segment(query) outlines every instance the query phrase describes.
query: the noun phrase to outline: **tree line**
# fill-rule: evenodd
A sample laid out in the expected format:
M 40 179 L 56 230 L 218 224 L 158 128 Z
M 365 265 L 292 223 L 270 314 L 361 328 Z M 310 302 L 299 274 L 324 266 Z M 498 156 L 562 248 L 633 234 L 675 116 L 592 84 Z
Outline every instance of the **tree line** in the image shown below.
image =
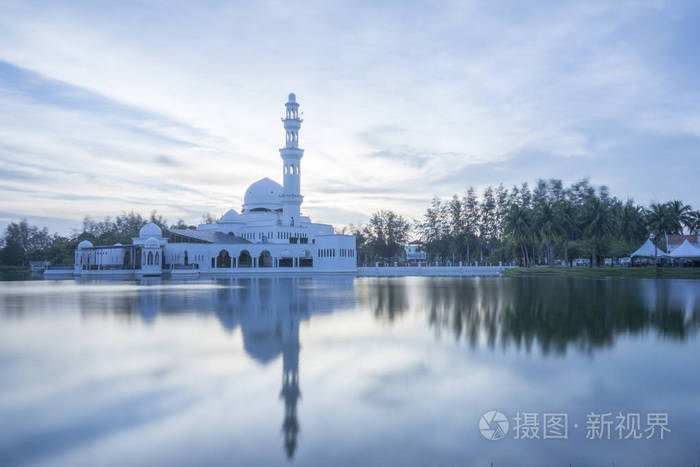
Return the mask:
M 591 258 L 591 264 L 600 264 L 605 256 L 619 257 L 628 255 L 652 234 L 659 249 L 666 249 L 665 234 L 696 233 L 700 232 L 700 212 L 679 200 L 642 206 L 629 199 L 624 201 L 610 194 L 606 186 L 594 187 L 585 179 L 565 187 L 560 179 L 538 180 L 531 190 L 527 183 L 507 189 L 502 185 L 486 187 L 481 196 L 470 186 L 462 197 L 455 195 L 449 200 L 434 198 L 420 220 L 411 220 L 391 210 L 380 210 L 372 213 L 366 225 L 344 227 L 343 232 L 354 234 L 357 239 L 358 264 L 372 264 L 376 261 L 393 261 L 401 259 L 406 244 L 412 239 L 419 240 L 430 261 L 457 262 L 488 264 L 506 263 L 523 265 L 552 264 L 557 260 L 567 263 L 578 257 Z M 81 228 L 68 237 L 49 233 L 48 229 L 29 225 L 26 220 L 9 224 L 0 243 L 0 264 L 21 266 L 32 260 L 47 260 L 56 265 L 72 265 L 74 251 L 80 241 L 88 240 L 96 245 L 129 244 L 147 222 L 152 221 L 164 229 L 168 227 L 167 220 L 154 211 L 146 218 L 132 211 L 98 221 L 85 216 Z M 179 219 L 171 228 L 196 228 Z M 208 213 L 202 217 L 202 223 L 212 223 L 215 219 Z
M 532 190 L 527 183 L 507 189 L 502 185 L 486 188 L 480 198 L 474 188 L 468 188 L 462 197 L 455 195 L 449 200 L 434 198 L 422 218 L 413 222 L 391 211 L 378 211 L 372 215 L 367 225 L 350 228 L 357 237 L 360 264 L 371 264 L 375 261 L 400 259 L 402 247 L 411 236 L 420 242 L 430 261 L 464 262 L 470 264 L 496 264 L 500 262 L 520 265 L 551 264 L 558 260 L 566 264 L 578 257 L 591 258 L 591 265 L 600 265 L 605 257 L 626 257 L 651 235 L 659 248 L 666 249 L 665 234 L 699 233 L 700 229 L 700 212 L 679 200 L 652 204 L 647 207 L 637 204 L 632 199 L 623 200 L 611 195 L 606 186 L 594 187 L 585 179 L 566 187 L 560 179 L 537 180 Z

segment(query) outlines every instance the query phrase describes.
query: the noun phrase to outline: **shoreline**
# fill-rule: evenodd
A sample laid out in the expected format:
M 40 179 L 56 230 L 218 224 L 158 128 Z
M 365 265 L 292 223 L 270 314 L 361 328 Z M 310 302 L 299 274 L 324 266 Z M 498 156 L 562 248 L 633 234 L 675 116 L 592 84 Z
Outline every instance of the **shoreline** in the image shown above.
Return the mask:
M 568 267 L 570 268 L 542 266 L 543 267 L 524 267 L 510 268 L 502 272 L 505 277 L 552 276 L 578 278 L 601 278 L 614 277 L 647 278 L 688 279 L 700 279 L 700 268 L 695 267 L 693 268 L 667 267 L 663 268 L 649 267 Z

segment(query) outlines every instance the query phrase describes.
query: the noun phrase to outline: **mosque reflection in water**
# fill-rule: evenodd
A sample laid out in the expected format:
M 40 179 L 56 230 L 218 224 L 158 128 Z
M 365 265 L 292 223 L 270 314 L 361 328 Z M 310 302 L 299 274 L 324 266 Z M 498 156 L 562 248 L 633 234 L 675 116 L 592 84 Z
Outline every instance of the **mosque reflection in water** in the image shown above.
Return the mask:
M 166 283 L 157 278 L 144 278 L 139 283 L 145 286 L 136 297 L 124 297 L 122 303 L 115 304 L 116 312 L 138 313 L 144 322 L 153 323 L 160 314 L 195 313 L 215 313 L 222 326 L 230 332 L 240 327 L 245 352 L 259 364 L 268 365 L 282 355 L 282 379 L 280 397 L 284 404 L 284 413 L 282 427 L 286 456 L 291 459 L 295 454 L 300 426 L 297 413 L 297 405 L 301 395 L 299 375 L 299 322 L 310 320 L 311 315 L 329 313 L 345 305 L 353 306 L 354 300 L 353 277 L 348 276 L 322 278 L 300 277 L 219 278 L 214 281 L 215 288 L 192 293 L 184 293 L 176 287 L 170 289 L 156 286 Z M 91 303 L 84 303 L 83 311 L 93 309 Z
M 262 278 L 217 278 L 213 288 L 187 293 L 160 279 L 144 280 L 138 294 L 124 297 L 122 303 L 112 303 L 113 311 L 132 314 L 136 311 L 144 322 L 153 323 L 160 314 L 196 313 L 216 315 L 222 326 L 230 331 L 240 328 L 246 354 L 265 366 L 281 355 L 283 360 L 280 396 L 284 403 L 282 430 L 286 455 L 291 459 L 295 453 L 300 426 L 297 407 L 301 394 L 299 371 L 299 324 L 315 315 L 356 308 L 370 311 L 378 321 L 394 322 L 412 315 L 422 318 L 438 339 L 446 335 L 470 346 L 529 353 L 536 347 L 544 356 L 572 351 L 588 353 L 612 346 L 618 336 L 652 333 L 667 339 L 684 340 L 696 334 L 700 323 L 700 281 L 630 280 L 595 281 L 542 278 L 503 279 L 499 278 L 395 278 L 312 277 Z M 88 301 L 82 308 L 85 312 L 94 313 L 94 303 Z

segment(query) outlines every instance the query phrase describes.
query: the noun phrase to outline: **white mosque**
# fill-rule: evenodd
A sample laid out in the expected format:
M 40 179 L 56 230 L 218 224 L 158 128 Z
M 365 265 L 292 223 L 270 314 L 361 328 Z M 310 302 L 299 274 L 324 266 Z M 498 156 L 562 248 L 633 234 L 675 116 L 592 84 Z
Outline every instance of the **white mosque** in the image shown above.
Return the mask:
M 300 177 L 303 149 L 299 148 L 299 132 L 302 121 L 294 93 L 289 96 L 283 121 L 286 137 L 285 147 L 279 150 L 282 160 L 283 186 L 268 178 L 261 179 L 249 186 L 245 193 L 243 206 L 240 213 L 231 208 L 216 223 L 199 225 L 196 230 L 186 229 L 168 229 L 163 231 L 153 222 L 142 227 L 138 237 L 134 237 L 131 245 L 94 246 L 87 240 L 81 242 L 75 253 L 74 274 L 82 276 L 129 274 L 145 276 L 167 274 L 274 274 L 296 272 L 356 273 L 356 240 L 354 236 L 335 234 L 332 225 L 312 223 L 310 218 L 301 214 L 302 197 L 300 187 Z

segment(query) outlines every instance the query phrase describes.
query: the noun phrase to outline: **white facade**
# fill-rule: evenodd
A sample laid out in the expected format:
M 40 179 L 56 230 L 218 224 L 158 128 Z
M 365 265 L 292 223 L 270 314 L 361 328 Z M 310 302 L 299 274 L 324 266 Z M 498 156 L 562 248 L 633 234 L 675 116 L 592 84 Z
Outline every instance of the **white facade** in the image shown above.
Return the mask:
M 281 149 L 283 186 L 268 178 L 261 179 L 249 186 L 245 193 L 241 212 L 230 209 L 216 223 L 199 225 L 196 230 L 184 229 L 169 229 L 164 232 L 154 223 L 145 224 L 131 246 L 120 245 L 97 247 L 86 241 L 81 242 L 75 254 L 75 273 L 80 275 L 105 274 L 117 274 L 158 275 L 165 271 L 174 274 L 210 273 L 215 274 L 300 272 L 308 271 L 329 272 L 356 272 L 356 241 L 354 236 L 335 234 L 332 225 L 312 223 L 310 218 L 301 214 L 301 161 L 304 150 L 299 148 L 299 131 L 302 121 L 299 117 L 299 105 L 293 92 L 289 97 L 283 122 L 285 130 L 285 147 Z

